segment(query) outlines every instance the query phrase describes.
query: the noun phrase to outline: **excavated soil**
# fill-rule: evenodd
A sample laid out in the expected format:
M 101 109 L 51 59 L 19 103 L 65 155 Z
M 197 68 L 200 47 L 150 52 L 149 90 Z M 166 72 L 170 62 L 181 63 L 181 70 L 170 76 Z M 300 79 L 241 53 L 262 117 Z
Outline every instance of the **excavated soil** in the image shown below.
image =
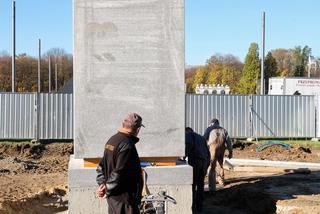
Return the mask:
M 0 144 L 0 214 L 9 213 L 9 214 L 48 213 L 67 213 L 67 172 L 69 157 L 73 152 L 72 143 L 29 144 L 21 144 L 17 143 L 5 144 Z M 295 214 L 320 213 L 320 172 L 313 171 L 307 174 L 281 173 L 266 173 L 225 171 L 226 177 L 226 184 L 224 187 L 218 186 L 218 191 L 213 195 L 205 194 L 203 213 L 207 214 L 212 213 L 233 214 L 256 213 L 267 214 L 271 213 L 286 214 Z M 246 144 L 241 142 L 235 145 L 234 152 L 234 158 L 260 159 L 288 161 L 313 162 L 320 162 L 320 150 L 315 148 L 310 148 L 294 147 L 289 150 L 279 146 L 274 146 L 266 149 L 260 152 L 256 152 L 256 144 Z
M 69 156 L 72 152 L 72 143 L 53 143 L 49 144 L 27 143 L 13 143 L 11 144 L 0 144 L 0 214 L 7 213 L 11 214 L 34 213 L 59 213 L 67 210 L 67 172 Z
M 307 162 L 311 162 L 320 163 L 320 148 L 297 147 L 293 147 L 289 149 L 282 146 L 277 145 L 270 147 L 266 148 L 260 152 L 256 151 L 257 145 L 252 143 L 244 143 L 239 141 L 234 143 L 234 147 L 233 154 L 234 158 L 251 159 L 269 160 L 278 161 L 286 161 Z

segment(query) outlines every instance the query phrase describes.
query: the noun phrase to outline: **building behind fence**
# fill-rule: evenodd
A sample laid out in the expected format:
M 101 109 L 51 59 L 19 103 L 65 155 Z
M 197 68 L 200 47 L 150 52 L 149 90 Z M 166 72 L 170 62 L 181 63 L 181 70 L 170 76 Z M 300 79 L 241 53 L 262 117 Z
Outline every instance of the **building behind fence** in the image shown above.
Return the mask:
M 215 117 L 219 119 L 221 124 L 229 131 L 230 136 L 237 138 L 257 137 L 258 138 L 307 138 L 320 137 L 320 115 L 318 110 L 320 105 L 320 100 L 313 96 L 275 96 L 265 95 L 261 96 L 257 95 L 208 95 L 186 94 L 186 126 L 190 126 L 196 131 L 202 134 L 207 126 L 210 120 Z M 45 93 L 0 93 L 0 139 L 73 139 L 73 95 L 55 93 L 51 94 Z

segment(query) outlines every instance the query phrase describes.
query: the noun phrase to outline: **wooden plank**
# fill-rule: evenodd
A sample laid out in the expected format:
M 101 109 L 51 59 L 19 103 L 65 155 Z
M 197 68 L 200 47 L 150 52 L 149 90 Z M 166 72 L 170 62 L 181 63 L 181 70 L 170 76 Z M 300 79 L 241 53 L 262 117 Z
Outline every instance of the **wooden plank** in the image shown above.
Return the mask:
M 150 165 L 159 166 L 175 166 L 176 164 L 177 157 L 141 157 L 140 160 L 142 162 L 149 162 L 152 164 Z M 101 159 L 102 158 L 84 158 L 84 167 L 97 167 Z
M 174 156 L 173 156 L 170 156 L 166 157 L 140 157 L 140 161 L 143 162 L 174 162 L 179 158 Z
M 101 159 L 102 158 L 84 158 L 84 167 L 97 167 L 97 166 L 99 163 Z

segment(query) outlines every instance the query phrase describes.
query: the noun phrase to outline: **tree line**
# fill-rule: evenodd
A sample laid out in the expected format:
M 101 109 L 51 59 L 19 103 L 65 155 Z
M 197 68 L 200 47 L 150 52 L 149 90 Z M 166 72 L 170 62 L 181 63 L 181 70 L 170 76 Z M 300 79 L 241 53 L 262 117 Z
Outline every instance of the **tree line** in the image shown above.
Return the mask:
M 64 49 L 58 48 L 53 48 L 44 53 L 41 57 L 41 92 L 49 92 L 49 57 L 50 55 L 51 73 L 51 91 L 54 91 L 55 87 L 55 63 L 57 66 L 57 86 L 58 90 L 65 85 L 68 80 L 73 76 L 73 58 L 71 54 L 66 53 Z M 33 57 L 24 53 L 16 56 L 16 92 L 38 92 L 38 58 Z M 0 92 L 11 92 L 12 88 L 12 67 L 11 56 L 7 53 L 4 52 L 0 54 Z
M 218 84 L 229 85 L 232 93 L 239 94 L 254 94 L 260 92 L 260 73 L 261 63 L 259 55 L 259 48 L 257 43 L 251 43 L 243 64 L 236 56 L 229 54 L 225 55 L 215 54 L 208 59 L 205 65 L 186 69 L 186 77 L 187 93 L 194 93 L 195 87 L 199 84 Z M 308 58 L 311 53 L 311 48 L 307 46 L 301 47 L 302 46 L 297 46 L 291 49 L 284 49 L 280 48 L 269 51 L 266 56 L 264 62 L 265 93 L 268 93 L 268 82 L 270 77 L 300 77 L 307 76 L 307 68 Z

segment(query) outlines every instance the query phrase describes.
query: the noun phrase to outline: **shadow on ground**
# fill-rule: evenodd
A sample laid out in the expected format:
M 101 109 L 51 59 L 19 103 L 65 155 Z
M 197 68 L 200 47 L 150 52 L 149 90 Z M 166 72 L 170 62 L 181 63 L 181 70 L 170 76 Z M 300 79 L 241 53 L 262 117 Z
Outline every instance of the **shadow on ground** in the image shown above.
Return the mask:
M 296 199 L 299 195 L 315 197 L 319 199 L 320 189 L 320 171 L 309 174 L 300 174 L 292 173 L 262 177 L 258 176 L 254 177 L 240 178 L 242 177 L 228 179 L 225 188 L 219 190 L 213 195 L 211 195 L 207 192 L 205 193 L 204 208 L 202 213 L 209 214 L 209 213 L 230 214 L 228 213 L 237 214 L 242 214 L 246 213 L 251 214 L 271 214 L 277 212 L 277 201 Z M 308 201 L 303 201 L 304 204 L 294 204 L 297 206 L 308 207 Z M 320 206 L 319 204 L 315 211 L 320 213 Z

